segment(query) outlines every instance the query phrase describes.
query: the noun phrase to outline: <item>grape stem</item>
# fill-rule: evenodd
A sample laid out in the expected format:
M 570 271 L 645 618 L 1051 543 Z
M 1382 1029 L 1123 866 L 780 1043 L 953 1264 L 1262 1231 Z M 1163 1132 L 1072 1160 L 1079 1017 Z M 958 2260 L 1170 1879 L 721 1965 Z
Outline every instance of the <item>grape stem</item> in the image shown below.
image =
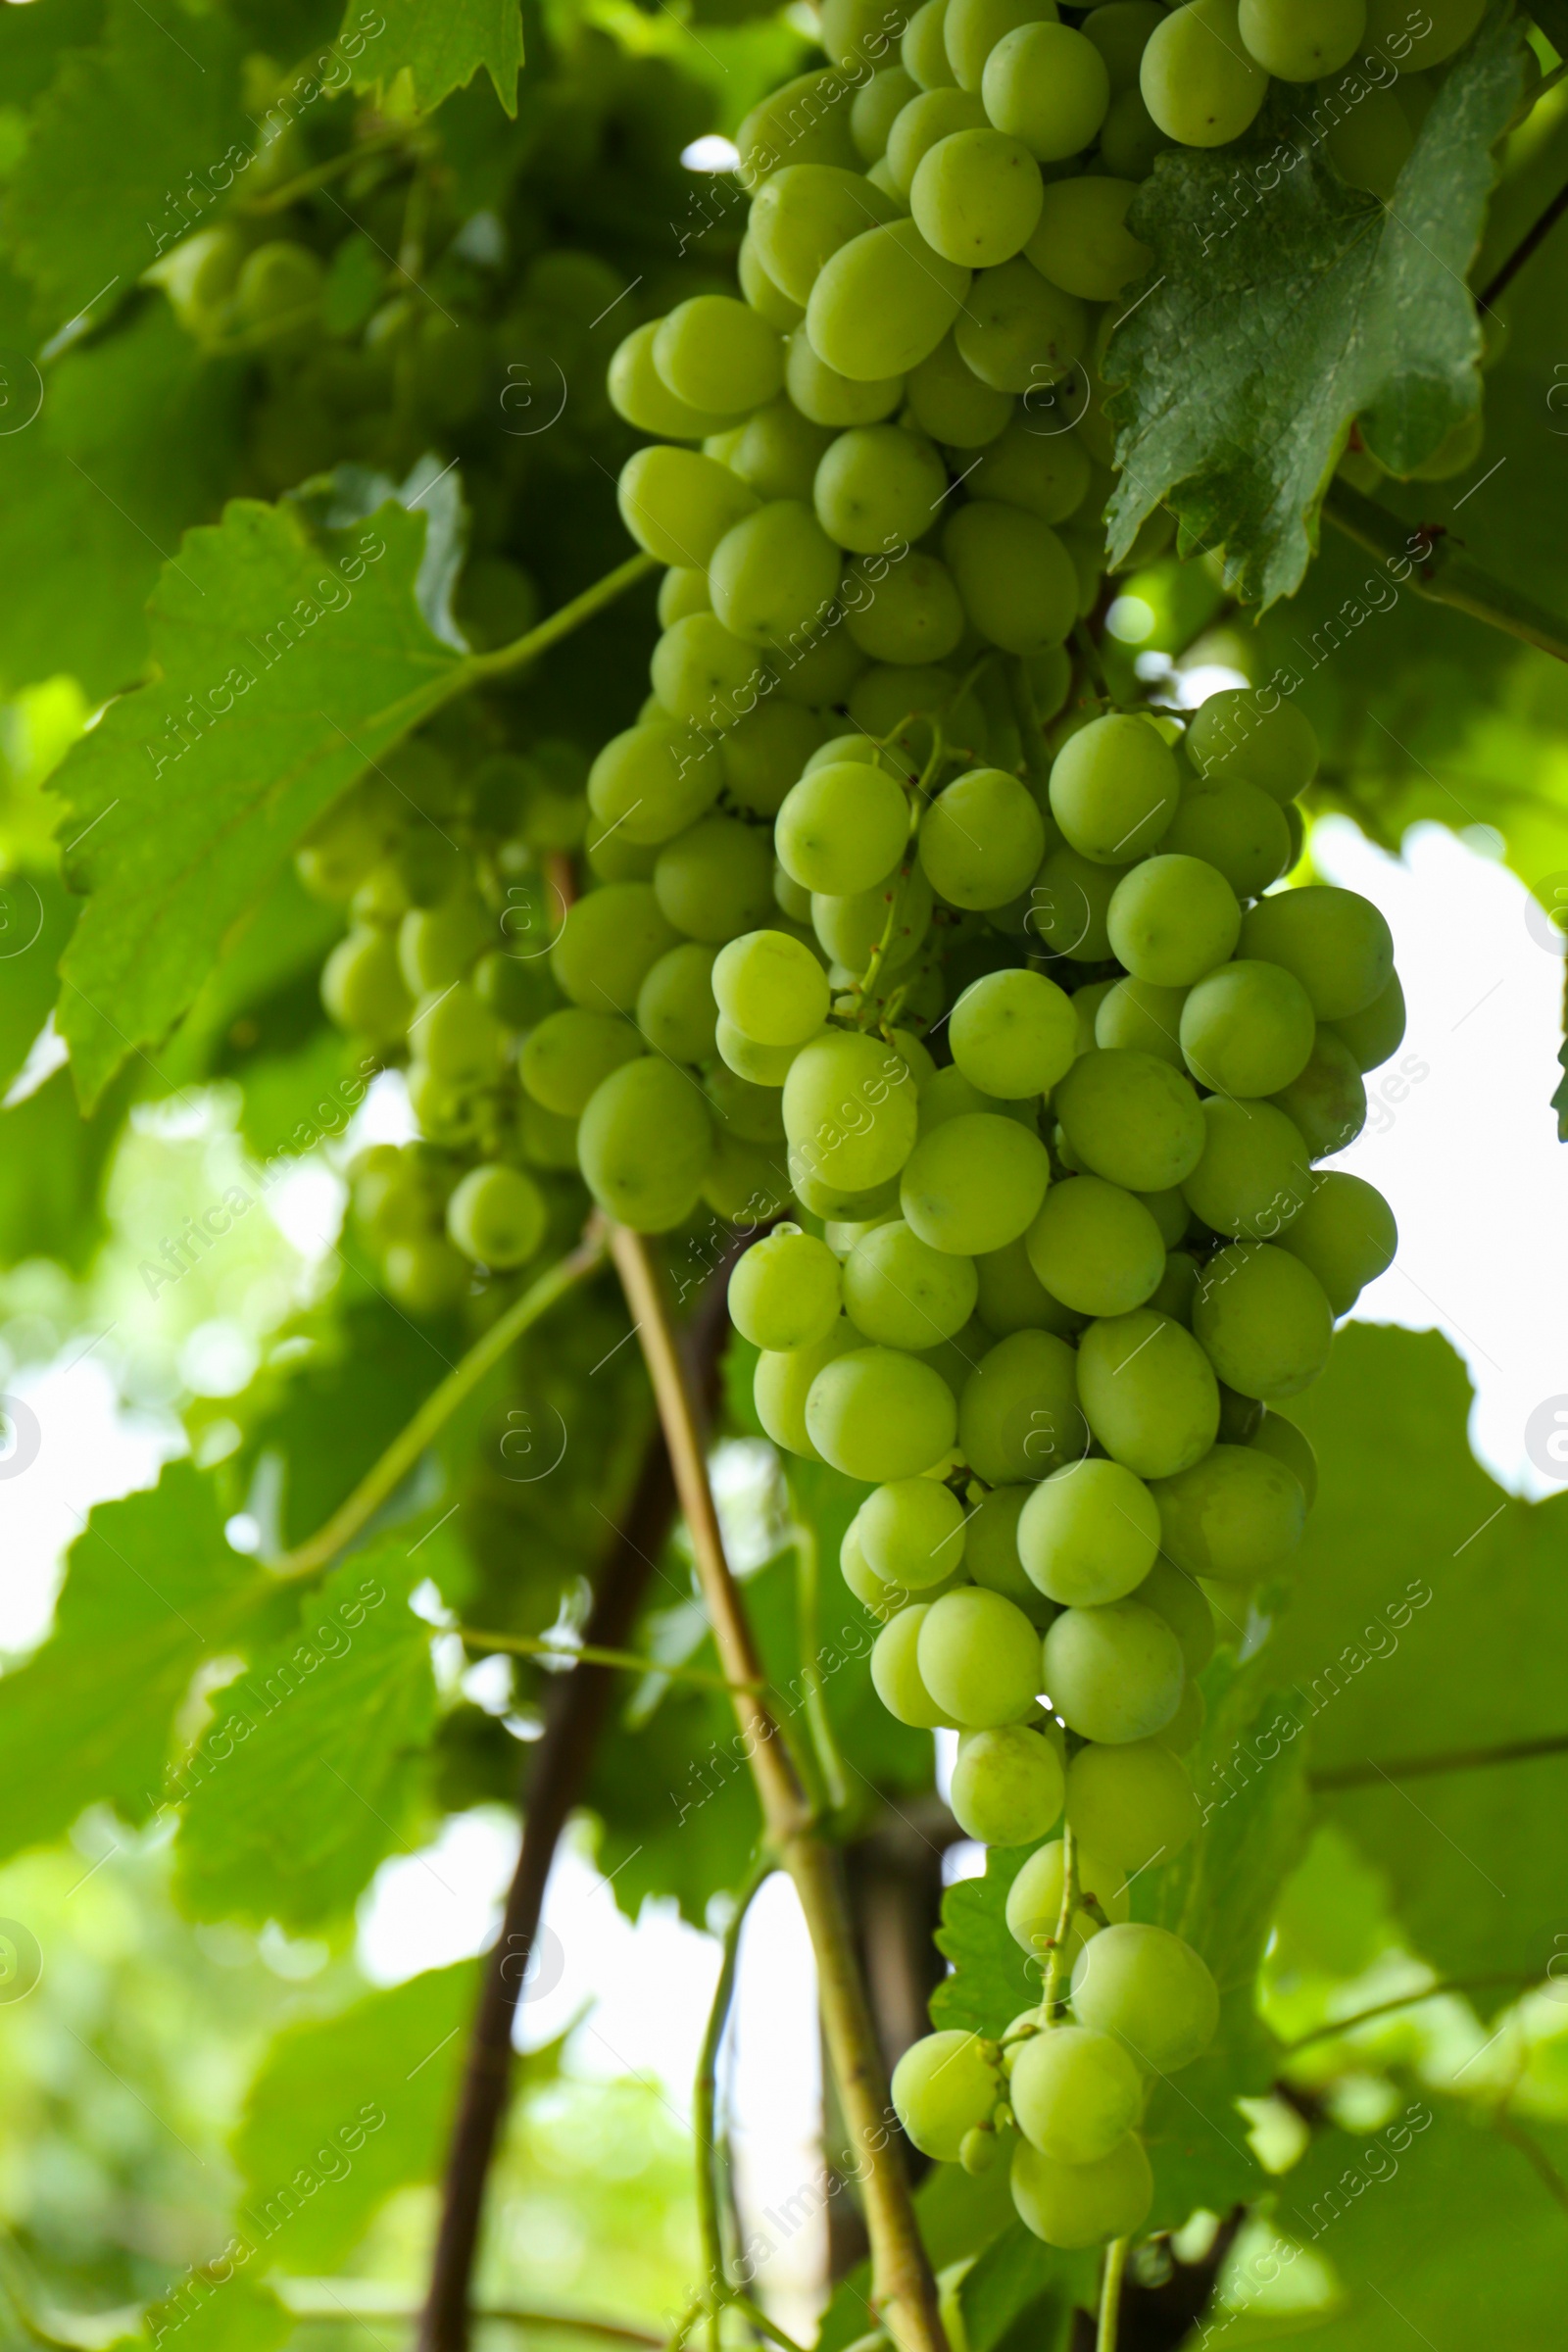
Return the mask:
M 475 2324 L 504 2324 L 527 2329 L 584 2335 L 658 2352 L 665 2339 L 639 2328 L 584 2315 L 515 2305 L 478 2307 L 471 2315 Z M 299 2322 L 314 2327 L 328 2325 L 409 2325 L 417 2320 L 417 2311 L 393 2309 L 369 2299 L 356 2303 L 352 2284 L 345 2293 L 333 2292 L 331 2301 L 317 2309 L 301 2296 L 287 2294 L 287 2307 Z
M 1063 1826 L 1063 1879 L 1061 1902 L 1048 1964 L 1041 2022 L 1048 2027 L 1060 2023 L 1060 2012 L 1065 2006 L 1062 1984 L 1073 1913 L 1079 1901 L 1077 1840 L 1070 1826 Z
M 1120 2236 L 1106 2246 L 1103 2262 L 1095 2352 L 1116 2352 L 1122 2288 L 1130 2244 L 1128 2236 Z
M 409 126 L 401 125 L 368 137 L 326 161 L 302 172 L 277 188 L 236 206 L 241 215 L 264 216 L 289 209 L 300 199 L 373 157 L 405 143 L 409 137 Z
M 791 1530 L 797 1557 L 795 1587 L 798 1645 L 803 1701 L 811 1749 L 827 1809 L 835 1814 L 843 1811 L 849 1799 L 843 1761 L 826 1708 L 822 1676 L 816 1657 L 819 1582 L 819 1546 L 814 1529 L 802 1519 Z
M 709 2352 L 720 2352 L 720 2316 L 723 2306 L 738 2296 L 729 2277 L 723 2243 L 715 2123 L 718 2057 L 732 2003 L 741 1932 L 753 1898 L 776 1865 L 771 1856 L 763 1855 L 755 1863 L 737 1898 L 722 1939 L 721 1964 L 696 2071 L 693 2099 L 693 2126 L 696 2148 L 696 2201 L 705 2276 L 705 2300 Z
M 484 654 L 470 656 L 461 670 L 461 687 L 466 687 L 522 667 L 617 599 L 625 591 L 660 567 L 655 557 L 641 552 L 609 572 L 514 642 Z
M 834 1855 L 813 1828 L 808 1798 L 763 1696 L 752 1689 L 733 1693 L 736 1716 L 774 1855 L 795 1884 L 816 1959 L 821 2022 L 861 2189 L 871 2254 L 873 2298 L 901 2352 L 948 2352 L 930 2265 L 921 2239 L 897 2138 L 882 2062 Z M 726 1556 L 692 1399 L 662 1289 L 644 1238 L 617 1224 L 611 1229 L 611 1249 L 639 1336 L 662 1426 L 720 1665 L 732 1682 L 748 1685 L 762 1681 L 754 1636 Z
M 1072 629 L 1072 641 L 1084 670 L 1094 686 L 1101 701 L 1108 705 L 1113 700 L 1099 649 L 1086 625 L 1080 620 Z
M 1350 540 L 1392 565 L 1407 567 L 1398 574 L 1421 597 L 1456 611 L 1568 662 L 1568 622 L 1486 570 L 1463 553 L 1462 544 L 1440 526 L 1410 525 L 1343 483 L 1336 483 L 1323 503 L 1323 516 Z
M 564 1665 L 587 1664 L 649 1675 L 717 1690 L 763 1689 L 767 1686 L 734 1684 L 721 1675 L 686 1665 L 666 1663 L 650 1654 L 584 1643 L 565 1643 L 543 1639 L 459 1625 L 449 1629 L 472 1648 L 558 1660 Z
M 1309 1774 L 1309 1787 L 1319 1792 L 1509 1764 L 1568 1752 L 1568 1734 L 1548 1735 L 1492 1745 L 1441 1751 L 1426 1756 L 1372 1760 L 1320 1769 Z
M 1488 1972 L 1446 1979 L 1424 1988 L 1396 1996 L 1342 2018 L 1333 2019 L 1281 2047 L 1279 2055 L 1286 2059 L 1318 2041 L 1337 2038 L 1361 2026 L 1396 2012 L 1452 1993 L 1493 1986 L 1516 1986 L 1524 1990 L 1544 1984 L 1546 1971 L 1529 1972 Z
M 515 1341 L 604 1261 L 607 1246 L 602 1220 L 592 1217 L 578 1246 L 540 1275 L 497 1319 L 432 1393 L 345 1501 L 310 1540 L 272 1564 L 274 1574 L 284 1582 L 317 1575 L 361 1535 L 414 1468 L 434 1439 L 482 1380 L 502 1360 Z

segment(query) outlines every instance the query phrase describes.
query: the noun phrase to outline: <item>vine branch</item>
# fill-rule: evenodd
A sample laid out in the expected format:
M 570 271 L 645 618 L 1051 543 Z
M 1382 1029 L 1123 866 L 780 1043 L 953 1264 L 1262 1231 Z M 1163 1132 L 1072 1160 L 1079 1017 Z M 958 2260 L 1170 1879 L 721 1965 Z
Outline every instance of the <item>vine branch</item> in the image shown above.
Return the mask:
M 1532 1738 L 1494 1745 L 1440 1751 L 1426 1756 L 1363 1762 L 1324 1768 L 1309 1774 L 1307 1783 L 1314 1791 L 1330 1791 L 1475 1769 L 1485 1769 L 1568 1752 L 1568 1733 Z
M 1568 182 L 1561 189 L 1502 262 L 1486 287 L 1477 297 L 1478 307 L 1484 311 L 1492 309 L 1568 209 Z
M 696 2198 L 708 2299 L 708 2340 L 710 2352 L 720 2352 L 720 2311 L 735 2296 L 724 2254 L 721 2207 L 716 2172 L 718 2160 L 716 2125 L 718 2057 L 733 1999 L 741 1933 L 753 1899 L 776 1865 L 765 1855 L 756 1864 L 739 1895 L 723 1936 L 720 1969 L 694 2079 L 693 2131 L 696 2147 Z
M 718 1674 L 682 1664 L 666 1663 L 648 1653 L 594 1644 L 562 1642 L 459 1625 L 449 1629 L 471 1647 L 559 1661 L 563 1666 L 591 1665 L 649 1675 L 717 1690 L 766 1689 L 765 1685 L 737 1684 Z
M 1360 2011 L 1325 2023 L 1282 2047 L 1280 2057 L 1288 2058 L 1318 2041 L 1336 2038 L 1367 2023 L 1447 1994 L 1493 1986 L 1513 1986 L 1525 1990 L 1544 1982 L 1545 1971 L 1529 1972 L 1487 1972 L 1443 1980 L 1427 1987 L 1391 1998 Z
M 856 2150 L 871 2252 L 873 2296 L 901 2352 L 948 2352 L 937 2297 L 893 2126 L 885 2077 L 834 1858 L 813 1829 L 805 1792 L 763 1698 L 751 1690 L 735 1693 L 734 1705 L 771 1845 L 796 1886 L 815 1955 L 822 2025 L 849 2136 Z M 611 1249 L 639 1336 L 657 1400 L 720 1665 L 733 1681 L 750 1684 L 762 1679 L 753 1635 L 725 1553 L 695 1413 L 660 1284 L 643 1238 L 617 1225 L 612 1229 Z
M 1440 527 L 1408 524 L 1343 483 L 1335 483 L 1323 503 L 1323 516 L 1356 544 L 1388 563 L 1411 566 L 1404 584 L 1425 599 L 1447 607 L 1568 662 L 1568 622 L 1474 563 L 1463 551 L 1462 544 Z
M 1123 2283 L 1131 2240 L 1125 2235 L 1112 2240 L 1106 2247 L 1103 2260 L 1095 2352 L 1116 2352 Z

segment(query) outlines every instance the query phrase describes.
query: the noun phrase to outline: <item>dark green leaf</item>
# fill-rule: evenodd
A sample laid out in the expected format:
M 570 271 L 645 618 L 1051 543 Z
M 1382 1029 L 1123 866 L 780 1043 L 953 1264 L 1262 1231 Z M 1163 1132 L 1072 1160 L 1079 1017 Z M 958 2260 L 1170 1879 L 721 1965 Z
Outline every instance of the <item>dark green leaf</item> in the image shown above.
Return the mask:
M 933 1993 L 930 2005 L 933 2024 L 939 2028 L 963 2028 L 998 2038 L 1022 2010 L 1039 2005 L 1043 1990 L 1040 1968 L 1032 1964 L 1006 1929 L 1004 1907 L 1011 1885 L 1032 1847 L 994 1847 L 988 1850 L 985 1876 L 956 1881 L 943 1898 L 943 1923 L 935 1940 L 954 1967 Z
M 27 1098 L 0 1113 L 0 1265 L 14 1265 L 34 1256 L 52 1256 L 76 1273 L 84 1272 L 106 1230 L 103 1192 L 110 1155 L 119 1138 L 131 1090 L 128 1073 L 110 1087 L 89 1119 L 80 1114 L 69 1070 L 61 1067 Z
M 74 922 L 76 907 L 53 872 L 16 872 L 0 880 L 0 1098 L 4 1095 L 23 1066 L 54 1004 L 58 991 L 57 963 Z
M 1495 171 L 1492 150 L 1518 98 L 1522 67 L 1518 24 L 1499 0 L 1482 31 L 1445 75 L 1388 208 L 1341 183 L 1319 144 L 1332 116 L 1325 100 L 1307 122 L 1300 103 L 1276 97 L 1253 136 L 1221 150 L 1166 153 L 1134 208 L 1133 224 L 1154 252 L 1151 290 L 1118 326 L 1106 362 L 1122 475 L 1109 512 L 1112 557 L 1125 556 L 1142 521 L 1163 501 L 1180 515 L 1183 550 L 1223 549 L 1229 581 L 1244 599 L 1270 605 L 1298 586 L 1315 546 L 1317 506 L 1355 417 L 1370 452 L 1397 473 L 1423 462 L 1478 406 L 1481 335 L 1464 278 L 1477 250 Z M 1369 87 L 1354 69 L 1336 78 L 1342 114 Z
M 1019 2352 L 1063 2352 L 1075 2303 L 1093 2294 L 1094 2260 L 1063 2253 L 1043 2243 L 1018 2220 L 986 2246 L 961 2283 L 959 2298 L 968 2352 L 997 2352 L 1015 2341 Z
M 400 74 L 408 73 L 417 107 L 428 114 L 454 91 L 466 86 L 482 67 L 487 72 L 506 113 L 516 114 L 516 80 L 523 62 L 522 19 L 517 0 L 379 0 L 375 15 L 384 20 L 384 29 L 368 39 L 355 64 L 355 85 L 384 91 Z M 349 35 L 368 15 L 361 0 L 349 0 L 343 30 Z

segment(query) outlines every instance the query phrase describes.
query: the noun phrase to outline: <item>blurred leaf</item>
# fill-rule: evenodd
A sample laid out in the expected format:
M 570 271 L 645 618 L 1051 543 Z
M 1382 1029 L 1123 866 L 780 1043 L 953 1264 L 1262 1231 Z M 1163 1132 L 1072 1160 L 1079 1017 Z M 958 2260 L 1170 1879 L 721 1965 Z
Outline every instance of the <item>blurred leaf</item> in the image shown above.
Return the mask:
M 198 1919 L 237 1918 L 259 1927 L 273 1919 L 298 1934 L 344 1916 L 387 1853 L 402 1847 L 413 1819 L 436 1707 L 428 1624 L 407 1607 L 408 1593 L 431 1569 L 431 1556 L 447 1539 L 437 1534 L 411 1561 L 406 1534 L 401 1531 L 352 1557 L 303 1601 L 298 1627 L 256 1654 L 246 1672 L 214 1695 L 215 1725 L 180 1771 L 188 1795 L 177 1847 L 178 1889 L 183 1905 Z
M 104 1183 L 111 1154 L 119 1139 L 134 1082 L 129 1072 L 110 1087 L 89 1119 L 80 1114 L 69 1070 L 62 1066 L 22 1102 L 0 1112 L 0 1265 L 13 1266 L 30 1257 L 50 1256 L 77 1274 L 85 1270 L 105 1233 Z
M 232 2267 L 236 2255 L 189 2273 L 172 2297 L 150 2307 L 143 2333 L 119 2341 L 109 2352 L 141 2352 L 144 2345 L 167 2346 L 177 2328 L 180 2352 L 272 2352 L 291 2338 L 298 2324 L 267 2286 Z
M 984 1877 L 958 1880 L 944 1894 L 937 1945 L 952 1964 L 952 1971 L 931 1994 L 930 2011 L 935 2028 L 964 2028 L 998 2039 L 1022 2009 L 1038 2006 L 1044 1992 L 1040 1968 L 1029 1961 L 1006 1928 L 1004 1913 L 1007 1893 L 1022 1864 L 1036 1847 L 995 1847 L 988 1849 Z
M 1153 251 L 1152 288 L 1119 324 L 1106 359 L 1122 477 L 1110 505 L 1110 553 L 1124 557 L 1143 521 L 1164 501 L 1180 515 L 1183 549 L 1223 548 L 1229 576 L 1244 600 L 1270 605 L 1298 587 L 1315 545 L 1317 505 L 1354 418 L 1371 453 L 1400 473 L 1425 460 L 1477 407 L 1481 334 L 1463 279 L 1477 249 L 1495 169 L 1490 152 L 1515 106 L 1522 78 L 1519 28 L 1499 0 L 1484 29 L 1446 74 L 1389 205 L 1345 187 L 1317 143 L 1295 125 L 1287 99 L 1275 100 L 1253 135 L 1216 151 L 1183 149 L 1161 155 L 1133 211 L 1133 225 Z
M 90 1802 L 109 1801 L 131 1823 L 144 1822 L 162 1803 L 172 1718 L 204 1654 L 229 1647 L 266 1593 L 257 1570 L 225 1544 L 215 1488 L 185 1460 L 167 1465 L 156 1488 L 93 1507 L 84 1534 L 72 1545 L 53 1633 L 30 1660 L 0 1678 L 0 1777 L 12 1792 L 0 1826 L 0 1855 L 59 1837 Z
M 375 13 L 385 25 L 368 38 L 355 63 L 355 86 L 384 92 L 399 74 L 408 73 L 418 109 L 429 114 L 445 97 L 467 84 L 481 68 L 487 71 L 496 93 L 508 115 L 516 115 L 516 80 L 523 62 L 522 20 L 517 0 L 379 0 Z M 359 0 L 348 0 L 342 36 L 352 35 L 370 14 Z
M 233 501 L 220 525 L 191 532 L 163 573 L 151 607 L 157 681 L 118 702 L 68 758 L 54 780 L 81 845 L 68 868 L 74 885 L 91 893 L 67 957 L 61 1025 L 71 1044 L 78 1093 L 89 1105 L 127 1053 L 157 1042 L 192 1002 L 233 924 L 253 911 L 300 836 L 365 766 L 449 697 L 463 664 L 430 635 L 413 601 L 425 525 L 394 504 L 358 531 L 314 545 L 294 509 Z
M 0 881 L 0 1098 L 4 1095 L 27 1059 L 30 1049 L 42 1029 L 58 994 L 57 963 L 74 921 L 76 907 L 54 873 L 36 871 L 14 873 Z
M 968 2352 L 999 2352 L 1018 2328 L 1020 2349 L 1026 2343 L 1032 2352 L 1065 2352 L 1075 2303 L 1093 2290 L 1093 2263 L 1046 2245 L 1017 2220 L 981 2251 L 958 2290 Z

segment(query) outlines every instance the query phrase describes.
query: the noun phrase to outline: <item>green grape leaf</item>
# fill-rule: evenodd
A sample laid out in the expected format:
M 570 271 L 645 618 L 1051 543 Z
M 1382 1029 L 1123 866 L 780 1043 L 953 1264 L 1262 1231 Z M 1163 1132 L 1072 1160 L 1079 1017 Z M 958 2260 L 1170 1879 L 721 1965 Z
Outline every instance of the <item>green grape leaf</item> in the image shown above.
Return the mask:
M 68 1068 L 61 1067 L 26 1098 L 0 1113 L 0 1265 L 13 1266 L 30 1257 L 55 1257 L 74 1273 L 84 1272 L 106 1230 L 104 1188 L 111 1155 L 120 1139 L 133 1085 L 131 1074 L 125 1072 L 106 1091 L 90 1118 L 80 1116 Z
M 1270 605 L 1298 587 L 1316 544 L 1318 505 L 1355 418 L 1367 449 L 1394 472 L 1408 473 L 1479 406 L 1481 334 L 1465 279 L 1480 241 L 1495 169 L 1493 153 L 1520 95 L 1523 54 L 1517 20 L 1497 0 L 1480 32 L 1445 74 L 1388 207 L 1341 182 L 1320 143 L 1333 116 L 1327 104 L 1277 94 L 1248 139 L 1219 150 L 1165 153 L 1135 204 L 1131 223 L 1154 252 L 1150 289 L 1117 325 L 1104 362 L 1121 476 L 1108 513 L 1111 559 L 1124 558 L 1144 520 L 1163 502 L 1179 514 L 1181 551 L 1223 550 L 1228 583 L 1243 600 Z M 1348 112 L 1372 86 L 1355 68 L 1336 78 L 1338 112 Z
M 237 2242 L 208 2265 L 188 2272 L 171 2295 L 149 2307 L 141 2334 L 117 2340 L 109 2352 L 145 2352 L 148 2346 L 168 2345 L 176 2328 L 180 2352 L 273 2352 L 294 2337 L 297 2322 L 269 2287 L 256 2278 L 247 2278 L 237 2267 L 240 2258 Z
M 0 880 L 0 1097 L 4 1096 L 23 1067 L 58 995 L 57 965 L 75 919 L 76 907 L 54 873 L 16 872 Z
M 384 27 L 368 38 L 355 63 L 355 86 L 384 92 L 400 73 L 409 74 L 416 107 L 428 114 L 484 68 L 508 116 L 516 116 L 516 81 L 523 63 L 523 27 L 518 0 L 377 0 L 376 13 Z M 358 0 L 349 0 L 343 32 L 350 33 L 369 14 Z
M 220 525 L 193 530 L 163 573 L 150 612 L 156 680 L 112 705 L 100 724 L 74 749 L 52 782 L 67 804 L 68 879 L 91 896 L 65 959 L 61 1019 L 82 1102 L 89 1105 L 125 1055 L 156 1044 L 192 1001 L 234 925 L 259 905 L 299 837 L 364 768 L 447 699 L 466 672 L 461 659 L 431 636 L 413 600 L 425 523 L 394 503 L 362 527 L 314 542 L 295 509 L 233 501 Z
M 1286 1771 L 1298 1745 L 1309 1744 L 1313 1772 L 1356 1774 L 1358 1786 L 1325 1791 L 1322 1803 L 1390 1883 L 1394 1907 L 1416 1950 L 1447 1976 L 1513 1968 L 1545 1972 L 1563 1917 L 1559 1860 L 1543 1828 L 1568 1806 L 1568 1755 L 1402 1779 L 1400 1762 L 1568 1733 L 1559 1662 L 1568 1642 L 1568 1589 L 1559 1570 L 1568 1539 L 1568 1493 L 1535 1505 L 1505 1493 L 1473 1461 L 1465 1436 L 1472 1393 L 1461 1362 L 1441 1336 L 1351 1324 L 1338 1335 L 1328 1370 L 1298 1415 L 1318 1446 L 1322 1484 L 1293 1577 L 1294 1599 L 1267 1646 L 1270 1677 L 1289 1691 L 1267 1738 L 1238 1740 L 1214 1786 L 1234 1791 Z
M 430 1570 L 439 1536 L 411 1557 L 407 1536 L 401 1531 L 350 1558 L 303 1602 L 298 1625 L 256 1653 L 246 1671 L 214 1694 L 215 1724 L 178 1771 L 187 1801 L 176 1849 L 176 1885 L 183 1906 L 197 1919 L 238 1918 L 260 1927 L 272 1918 L 294 1933 L 312 1930 L 345 1915 L 386 1854 L 402 1846 L 414 1816 L 436 1709 L 428 1624 L 408 1608 L 408 1592 Z
M 1092 2306 L 1098 2257 L 1066 2253 L 1046 2245 L 1017 2220 L 981 2251 L 958 2288 L 967 2352 L 1001 2352 L 1016 2343 L 1019 2352 L 1068 2352 L 1075 2306 Z
M 1005 1901 L 1012 1883 L 1032 1847 L 990 1847 L 983 1877 L 956 1881 L 945 1892 L 936 1944 L 954 1966 L 931 1996 L 930 2011 L 934 2027 L 966 2029 L 997 2038 L 1023 2009 L 1038 2005 L 1043 1995 L 1042 1969 L 1017 1944 L 1005 1926 Z
M 28 425 L 0 435 L 0 657 L 8 683 L 26 684 L 69 669 L 94 702 L 122 689 L 143 669 L 147 652 L 146 601 L 156 582 L 162 556 L 173 550 L 183 529 L 215 513 L 233 466 L 242 372 L 235 365 L 206 362 L 158 297 L 136 311 L 124 326 L 62 355 L 49 368 L 40 410 Z M 6 290 L 17 285 L 0 271 L 0 315 L 13 341 L 23 332 Z
M 1568 2132 L 1559 2124 L 1521 2119 L 1546 2177 L 1525 2149 L 1490 2127 L 1487 2117 L 1416 2093 L 1384 2128 L 1362 2136 L 1332 2129 L 1319 2132 L 1301 2161 L 1280 2180 L 1273 2226 L 1287 2243 L 1249 2249 L 1244 2238 L 1223 2278 L 1223 2300 L 1209 2315 L 1201 2340 L 1230 2350 L 1298 2335 L 1303 2315 L 1289 2304 L 1297 2247 L 1332 2267 L 1341 2298 L 1309 2339 L 1322 2352 L 1389 2352 L 1392 2346 L 1507 2345 L 1509 2352 L 1551 2352 L 1560 2342 L 1565 2264 L 1559 2180 L 1568 2159 Z
M 231 1647 L 265 1595 L 265 1581 L 225 1544 L 216 1489 L 185 1460 L 166 1466 L 157 1488 L 96 1506 L 72 1549 L 53 1633 L 30 1660 L 0 1678 L 0 1777 L 11 1793 L 0 1828 L 0 1854 L 58 1838 L 89 1803 L 108 1800 L 131 1823 L 143 1822 L 160 1806 L 171 1745 L 171 1720 L 204 1655 Z
M 223 15 L 140 5 L 140 0 L 109 0 L 101 44 L 65 53 L 54 81 L 33 110 L 28 144 L 10 187 L 8 242 L 34 287 L 44 333 L 53 335 L 98 299 L 122 300 L 163 248 L 189 232 L 248 166 L 253 148 L 240 86 L 241 42 Z
M 85 47 L 98 38 L 104 13 L 103 0 L 53 0 L 48 8 L 19 8 L 0 17 L 0 84 L 10 105 L 22 107 L 44 90 L 55 75 L 62 49 Z
M 474 1963 L 463 1962 L 370 1993 L 346 2009 L 288 2026 L 272 2042 L 253 2083 L 231 2151 L 241 2178 L 235 2229 L 266 2263 L 295 2274 L 330 2274 L 352 2253 L 379 2206 L 400 2187 L 433 2178 L 441 2163 L 479 1977 Z

